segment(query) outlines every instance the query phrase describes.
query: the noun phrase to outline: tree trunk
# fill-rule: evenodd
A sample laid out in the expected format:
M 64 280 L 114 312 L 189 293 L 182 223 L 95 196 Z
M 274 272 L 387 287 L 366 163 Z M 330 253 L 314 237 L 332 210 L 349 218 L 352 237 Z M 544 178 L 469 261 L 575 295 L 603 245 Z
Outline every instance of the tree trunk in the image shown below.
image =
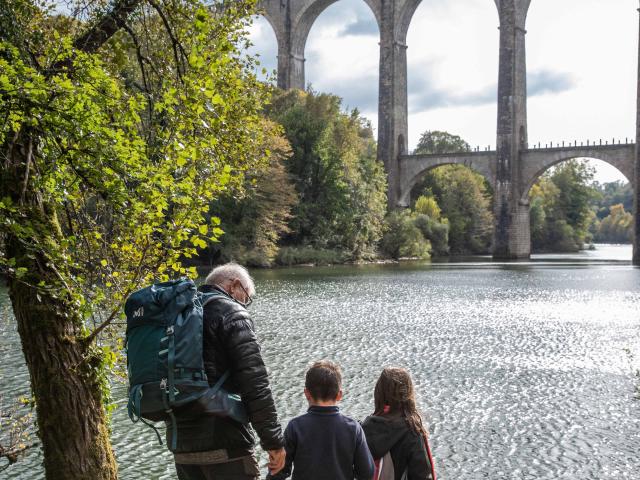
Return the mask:
M 36 289 L 13 280 L 10 284 L 10 295 L 26 361 L 30 373 L 32 390 L 36 400 L 37 410 L 38 433 L 43 447 L 46 478 L 53 480 L 111 480 L 117 478 L 116 464 L 112 451 L 99 386 L 95 378 L 98 359 L 92 360 L 83 344 L 77 341 L 73 322 L 63 312 L 69 307 L 45 297 L 39 302 L 36 295 Z
M 16 260 L 15 268 L 25 268 L 27 273 L 24 277 L 9 279 L 9 292 L 27 365 L 30 373 L 31 387 L 36 402 L 38 433 L 42 443 L 46 478 L 52 480 L 117 480 L 117 469 L 111 446 L 99 379 L 101 357 L 82 341 L 82 319 L 79 314 L 50 260 L 28 248 L 25 240 L 9 233 L 5 239 L 6 256 Z M 5 194 L 11 197 L 15 204 L 20 204 L 38 239 L 30 239 L 30 243 L 37 245 L 44 241 L 57 242 L 62 238 L 55 214 L 43 204 L 37 192 L 30 191 L 27 172 L 30 168 L 30 145 L 37 144 L 29 134 L 22 133 L 8 150 L 8 166 L 0 177 L 0 186 Z M 61 287 L 55 297 L 36 287 L 41 282 Z M 66 270 L 65 265 L 58 265 L 59 270 Z

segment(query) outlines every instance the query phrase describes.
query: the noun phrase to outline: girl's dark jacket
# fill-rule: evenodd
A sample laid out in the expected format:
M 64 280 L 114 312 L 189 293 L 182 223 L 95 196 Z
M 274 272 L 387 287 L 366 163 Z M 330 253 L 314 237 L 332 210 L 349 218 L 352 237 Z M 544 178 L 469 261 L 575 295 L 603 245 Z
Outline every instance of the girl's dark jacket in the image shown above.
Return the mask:
M 231 375 L 222 387 L 229 392 L 240 395 L 248 414 L 251 425 L 259 437 L 261 445 L 267 451 L 281 448 L 284 444 L 281 427 L 278 421 L 267 373 L 256 337 L 253 322 L 245 308 L 222 291 L 213 286 L 205 285 L 199 289 L 204 292 L 220 292 L 225 295 L 206 304 L 203 313 L 203 353 L 205 370 L 211 386 L 228 370 Z M 221 449 L 229 450 L 229 457 L 238 457 L 251 452 L 254 446 L 254 436 L 250 427 L 228 418 L 208 416 L 192 420 L 178 419 L 178 444 L 176 452 L 203 452 Z M 168 422 L 167 437 L 171 436 L 170 422 Z
M 432 469 L 422 437 L 411 429 L 402 417 L 391 415 L 387 416 L 371 416 L 366 418 L 362 424 L 367 443 L 374 460 L 382 458 L 389 451 L 394 464 L 395 480 L 401 480 L 406 469 L 407 480 L 432 480 Z

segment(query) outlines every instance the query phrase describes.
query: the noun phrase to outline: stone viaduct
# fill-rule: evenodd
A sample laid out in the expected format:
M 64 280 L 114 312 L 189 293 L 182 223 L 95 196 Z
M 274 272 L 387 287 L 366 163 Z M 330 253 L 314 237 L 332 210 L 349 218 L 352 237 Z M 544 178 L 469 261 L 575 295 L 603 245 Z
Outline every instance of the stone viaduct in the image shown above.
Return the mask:
M 620 170 L 634 186 L 634 264 L 640 265 L 640 221 L 638 205 L 640 200 L 640 162 L 637 148 L 640 138 L 640 84 L 639 80 L 637 136 L 635 144 L 597 145 L 530 149 L 528 143 L 527 129 L 526 42 L 526 19 L 531 0 L 494 0 L 498 11 L 500 35 L 497 101 L 498 107 L 496 151 L 454 153 L 442 155 L 408 155 L 407 52 L 406 37 L 413 15 L 422 0 L 363 0 L 373 11 L 380 33 L 378 124 L 378 160 L 384 163 L 388 178 L 388 201 L 391 209 L 408 205 L 410 190 L 428 169 L 447 164 L 463 164 L 482 174 L 494 186 L 494 221 L 493 258 L 510 259 L 528 258 L 530 254 L 529 190 L 541 174 L 556 163 L 576 157 L 590 157 L 607 162 Z M 278 87 L 285 89 L 305 89 L 304 54 L 306 40 L 314 22 L 327 7 L 340 0 L 259 0 L 260 12 L 272 26 L 278 43 Z M 639 48 L 639 76 L 640 80 L 640 52 Z

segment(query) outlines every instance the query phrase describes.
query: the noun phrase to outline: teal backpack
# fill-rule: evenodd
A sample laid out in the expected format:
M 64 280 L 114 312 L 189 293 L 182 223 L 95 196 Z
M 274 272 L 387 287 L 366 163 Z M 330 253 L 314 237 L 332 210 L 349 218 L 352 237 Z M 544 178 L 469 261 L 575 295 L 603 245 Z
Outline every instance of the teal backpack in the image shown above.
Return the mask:
M 153 428 L 161 441 L 157 429 L 148 422 L 167 421 L 172 423 L 171 450 L 175 450 L 177 446 L 176 418 L 196 418 L 203 415 L 214 415 L 230 417 L 242 423 L 248 423 L 246 412 L 239 397 L 228 393 L 221 388 L 230 373 L 226 371 L 213 387 L 209 386 L 203 364 L 203 307 L 209 302 L 225 296 L 222 292 L 206 293 L 198 292 L 194 283 L 187 278 L 162 283 L 158 283 L 134 292 L 126 301 L 124 308 L 127 319 L 126 344 L 129 387 L 128 414 L 134 423 L 140 420 Z

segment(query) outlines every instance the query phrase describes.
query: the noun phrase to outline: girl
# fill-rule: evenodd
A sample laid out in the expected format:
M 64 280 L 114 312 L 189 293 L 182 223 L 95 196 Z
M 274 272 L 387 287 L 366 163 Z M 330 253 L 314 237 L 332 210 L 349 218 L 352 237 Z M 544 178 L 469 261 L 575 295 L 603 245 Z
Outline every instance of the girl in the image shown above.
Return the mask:
M 407 370 L 400 368 L 385 368 L 376 383 L 374 394 L 375 409 L 373 415 L 366 418 L 362 425 L 370 451 L 376 463 L 376 471 L 374 479 L 413 480 L 436 480 L 435 473 L 426 433 L 420 413 L 417 408 L 413 383 Z

